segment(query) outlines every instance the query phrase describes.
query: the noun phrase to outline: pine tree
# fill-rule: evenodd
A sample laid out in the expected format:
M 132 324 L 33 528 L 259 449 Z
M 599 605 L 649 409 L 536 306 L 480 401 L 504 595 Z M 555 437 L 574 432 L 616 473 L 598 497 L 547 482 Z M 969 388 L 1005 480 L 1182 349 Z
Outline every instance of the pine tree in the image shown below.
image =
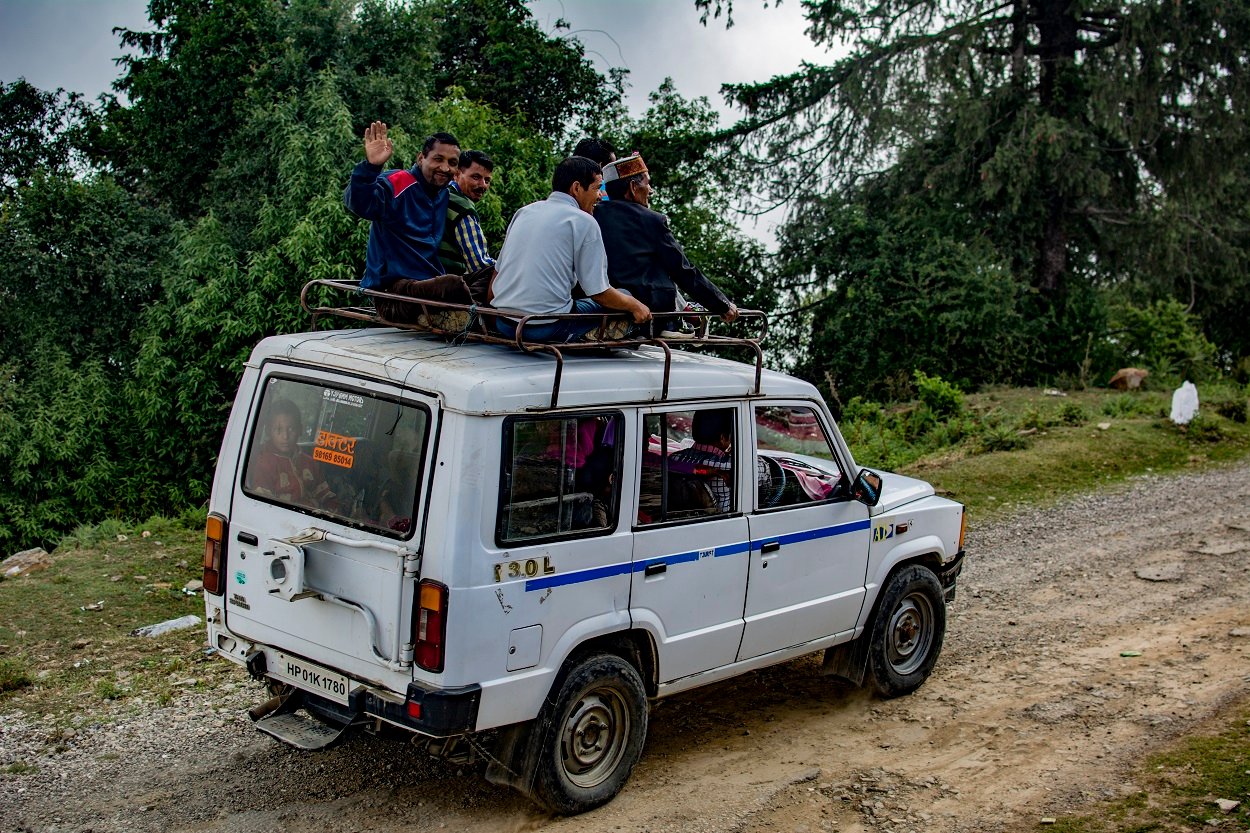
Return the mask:
M 1100 314 L 1072 306 L 1091 303 L 1097 288 L 1116 287 L 1142 300 L 1178 294 L 1198 311 L 1231 355 L 1250 353 L 1250 338 L 1226 326 L 1231 302 L 1250 288 L 1250 215 L 1244 195 L 1250 183 L 1250 86 L 1245 67 L 1250 54 L 1250 3 L 1219 0 L 1177 0 L 1078 2 L 1071 0 L 805 1 L 811 37 L 844 56 L 760 83 L 726 87 L 727 97 L 747 115 L 722 137 L 735 178 L 758 198 L 795 201 L 790 220 L 810 247 L 818 232 L 802 216 L 810 199 L 857 202 L 877 217 L 891 210 L 890 205 L 863 201 L 883 190 L 870 184 L 890 172 L 892 198 L 925 196 L 937 211 L 967 217 L 961 236 L 989 242 L 1036 302 L 1031 317 L 1069 323 L 1059 341 L 1069 353 L 1049 357 L 1041 367 L 1069 366 L 1073 344 L 1084 341 L 1075 320 L 1094 321 Z M 708 13 L 732 12 L 729 2 L 695 0 Z M 840 275 L 808 275 L 830 287 Z

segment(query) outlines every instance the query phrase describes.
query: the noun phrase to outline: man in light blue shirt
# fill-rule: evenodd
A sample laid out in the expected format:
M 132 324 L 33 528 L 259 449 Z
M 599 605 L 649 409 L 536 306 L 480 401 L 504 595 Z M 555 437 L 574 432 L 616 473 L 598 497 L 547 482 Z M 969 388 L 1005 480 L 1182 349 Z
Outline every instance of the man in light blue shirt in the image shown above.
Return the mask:
M 607 261 L 601 232 L 592 215 L 603 176 L 599 164 L 577 155 L 563 160 L 557 167 L 548 199 L 522 207 L 511 219 L 496 266 L 492 304 L 497 308 L 527 315 L 576 314 L 599 314 L 596 318 L 528 322 L 523 332 L 523 340 L 559 343 L 582 340 L 598 341 L 624 338 L 629 326 L 629 319 L 601 317 L 613 311 L 626 312 L 635 324 L 651 320 L 650 309 L 633 297 L 610 286 L 607 277 Z M 496 330 L 509 337 L 514 337 L 519 317 L 496 316 Z M 574 300 L 572 290 L 579 286 L 586 297 Z

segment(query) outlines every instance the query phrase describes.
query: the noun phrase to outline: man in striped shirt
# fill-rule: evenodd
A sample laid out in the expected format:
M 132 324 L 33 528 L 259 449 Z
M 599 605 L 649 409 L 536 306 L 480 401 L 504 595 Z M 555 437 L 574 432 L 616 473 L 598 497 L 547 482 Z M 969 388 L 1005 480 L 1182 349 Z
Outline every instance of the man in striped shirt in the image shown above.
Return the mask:
M 460 153 L 458 170 L 448 189 L 449 198 L 445 225 L 439 252 L 439 257 L 447 273 L 466 274 L 478 271 L 495 263 L 489 252 L 475 206 L 489 190 L 493 176 L 494 162 L 481 150 L 467 150 Z

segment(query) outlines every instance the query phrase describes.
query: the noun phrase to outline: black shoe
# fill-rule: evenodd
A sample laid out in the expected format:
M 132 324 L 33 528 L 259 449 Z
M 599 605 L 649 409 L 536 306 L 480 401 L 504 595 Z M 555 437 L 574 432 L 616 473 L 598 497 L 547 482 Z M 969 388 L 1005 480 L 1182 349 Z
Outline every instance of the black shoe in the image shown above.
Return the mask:
M 692 327 L 683 320 L 677 327 L 663 330 L 659 333 L 659 337 L 664 339 L 685 340 L 700 338 L 700 334 Z

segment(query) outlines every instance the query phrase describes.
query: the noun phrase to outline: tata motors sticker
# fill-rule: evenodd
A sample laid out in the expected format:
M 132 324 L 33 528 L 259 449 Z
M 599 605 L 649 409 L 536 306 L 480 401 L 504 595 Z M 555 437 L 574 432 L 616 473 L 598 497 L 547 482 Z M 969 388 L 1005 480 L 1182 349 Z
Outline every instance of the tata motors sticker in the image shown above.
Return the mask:
M 363 407 L 364 403 L 364 398 L 357 394 L 352 394 L 334 389 L 323 389 L 323 399 L 334 402 L 338 404 L 346 405 L 358 408 Z
M 313 451 L 313 460 L 345 468 L 352 468 L 354 463 L 354 448 L 357 441 L 355 438 L 341 435 L 322 430 L 317 433 L 316 446 Z

